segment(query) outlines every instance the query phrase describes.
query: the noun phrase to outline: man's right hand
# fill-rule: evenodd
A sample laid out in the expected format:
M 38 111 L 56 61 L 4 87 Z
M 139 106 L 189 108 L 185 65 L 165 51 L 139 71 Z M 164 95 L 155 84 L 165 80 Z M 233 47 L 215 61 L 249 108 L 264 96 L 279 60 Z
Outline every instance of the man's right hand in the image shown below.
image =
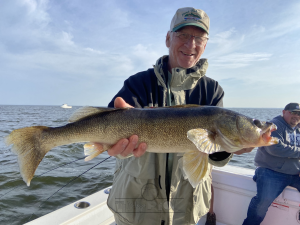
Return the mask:
M 137 135 L 133 135 L 128 139 L 125 138 L 120 140 L 107 151 L 110 156 L 115 156 L 120 154 L 121 156 L 125 157 L 130 154 L 132 153 L 135 157 L 139 157 L 143 155 L 146 151 L 147 147 L 146 143 L 141 143 L 137 146 L 138 141 L 138 137 Z M 117 108 L 134 108 L 134 107 L 125 102 L 123 98 L 119 97 L 117 97 L 114 102 L 114 107 Z M 104 148 L 103 147 L 100 143 L 94 143 L 95 147 L 100 151 Z

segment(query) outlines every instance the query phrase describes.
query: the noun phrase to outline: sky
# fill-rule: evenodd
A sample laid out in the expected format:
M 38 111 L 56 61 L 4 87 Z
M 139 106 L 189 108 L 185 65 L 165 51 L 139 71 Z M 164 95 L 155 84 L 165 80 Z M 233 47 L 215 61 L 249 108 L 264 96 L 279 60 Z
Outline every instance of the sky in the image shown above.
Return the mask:
M 178 8 L 192 7 L 204 10 L 210 18 L 210 31 L 209 40 L 202 58 L 207 58 L 209 65 L 206 76 L 218 81 L 225 91 L 224 107 L 253 108 L 282 108 L 290 102 L 300 102 L 300 0 L 262 0 L 258 1 L 240 0 L 163 0 L 111 0 L 107 1 L 93 0 L 3 0 L 0 6 L 0 105 L 60 105 L 64 103 L 75 106 L 106 106 L 121 88 L 125 79 L 132 75 L 152 67 L 158 58 L 169 53 L 165 43 L 165 39 L 172 18 Z

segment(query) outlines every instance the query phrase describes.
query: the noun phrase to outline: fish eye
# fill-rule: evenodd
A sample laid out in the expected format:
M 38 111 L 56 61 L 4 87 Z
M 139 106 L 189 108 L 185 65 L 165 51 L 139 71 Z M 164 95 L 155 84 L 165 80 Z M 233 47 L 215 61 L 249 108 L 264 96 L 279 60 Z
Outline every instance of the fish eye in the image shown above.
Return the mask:
M 260 120 L 254 119 L 253 118 L 253 122 L 258 128 L 262 128 L 263 126 Z

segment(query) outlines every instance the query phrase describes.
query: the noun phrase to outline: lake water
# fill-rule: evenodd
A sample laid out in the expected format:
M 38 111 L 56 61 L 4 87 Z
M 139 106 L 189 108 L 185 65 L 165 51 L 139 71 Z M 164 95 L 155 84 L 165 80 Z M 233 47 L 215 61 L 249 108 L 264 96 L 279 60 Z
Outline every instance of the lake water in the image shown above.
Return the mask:
M 70 116 L 78 107 L 74 107 L 71 109 L 64 109 L 58 106 L 12 106 L 0 105 L 0 224 L 23 224 L 29 221 L 46 214 L 96 192 L 112 184 L 113 173 L 114 169 L 114 157 L 96 166 L 97 163 L 108 157 L 107 153 L 103 153 L 93 160 L 86 162 L 80 158 L 84 157 L 83 152 L 83 144 L 76 144 L 60 146 L 55 148 L 49 152 L 40 164 L 31 183 L 30 187 L 27 187 L 20 175 L 16 155 L 12 154 L 9 147 L 5 146 L 3 139 L 12 131 L 19 128 L 38 125 L 54 127 L 65 125 Z M 233 110 L 256 119 L 265 120 L 270 120 L 274 117 L 282 113 L 282 109 L 260 108 L 230 108 Z M 256 151 L 254 149 L 251 153 L 233 157 L 229 164 L 246 168 L 255 169 L 253 161 Z M 61 188 L 73 179 L 83 173 L 84 174 L 63 188 Z M 89 169 L 95 165 L 94 169 Z M 60 188 L 63 189 L 56 193 Z M 54 194 L 50 199 L 47 198 Z

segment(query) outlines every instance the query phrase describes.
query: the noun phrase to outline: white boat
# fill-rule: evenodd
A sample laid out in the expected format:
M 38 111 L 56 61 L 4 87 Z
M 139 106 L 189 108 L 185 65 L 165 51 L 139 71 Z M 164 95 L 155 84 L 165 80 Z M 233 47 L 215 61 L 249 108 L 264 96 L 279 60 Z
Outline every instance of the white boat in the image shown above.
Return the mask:
M 227 165 L 227 166 L 219 168 L 214 168 L 212 174 L 215 197 L 214 204 L 214 209 L 217 219 L 217 225 L 241 225 L 246 217 L 248 206 L 252 197 L 256 195 L 256 185 L 252 178 L 255 170 Z M 46 225 L 58 224 L 69 225 L 73 224 L 102 225 L 115 225 L 113 214 L 106 205 L 106 201 L 110 187 L 106 188 L 89 196 L 30 222 L 26 225 Z M 296 188 L 287 187 L 283 192 L 271 205 L 264 220 L 261 225 L 300 225 L 300 195 Z M 206 218 L 202 217 L 197 225 L 205 225 Z
M 68 106 L 67 104 L 64 104 L 60 107 L 65 108 L 72 108 L 72 106 Z

